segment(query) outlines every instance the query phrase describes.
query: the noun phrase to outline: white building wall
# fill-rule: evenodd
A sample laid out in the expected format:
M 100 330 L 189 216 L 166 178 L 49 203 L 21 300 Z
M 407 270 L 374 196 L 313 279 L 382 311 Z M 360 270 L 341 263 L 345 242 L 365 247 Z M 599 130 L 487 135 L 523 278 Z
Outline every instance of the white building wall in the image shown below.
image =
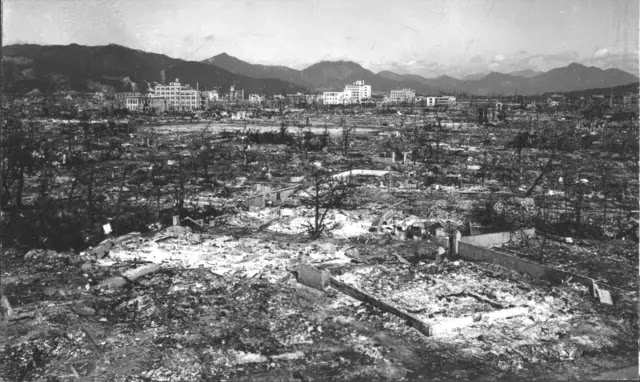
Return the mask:
M 438 97 L 426 97 L 426 106 L 447 105 L 451 105 L 456 104 L 456 97 L 452 96 L 442 96 Z
M 412 101 L 415 97 L 415 91 L 414 91 L 410 89 L 404 89 L 400 90 L 392 90 L 390 94 L 390 97 L 391 101 L 399 102 L 404 101 Z
M 366 99 L 370 99 L 372 94 L 372 89 L 370 85 L 364 85 L 364 81 L 356 81 L 354 84 L 346 85 L 343 92 L 324 92 L 322 96 L 322 100 L 324 104 L 331 105 L 340 104 L 359 103 Z
M 345 103 L 346 95 L 344 92 L 324 92 L 322 96 L 323 104 L 328 105 L 344 104 Z
M 176 78 L 176 82 L 170 82 L 169 85 L 157 85 L 154 90 L 155 96 L 160 97 L 166 97 L 169 101 L 168 103 L 170 108 L 179 109 L 185 109 L 190 110 L 199 108 L 199 95 L 197 90 L 192 88 L 188 85 L 181 85 Z

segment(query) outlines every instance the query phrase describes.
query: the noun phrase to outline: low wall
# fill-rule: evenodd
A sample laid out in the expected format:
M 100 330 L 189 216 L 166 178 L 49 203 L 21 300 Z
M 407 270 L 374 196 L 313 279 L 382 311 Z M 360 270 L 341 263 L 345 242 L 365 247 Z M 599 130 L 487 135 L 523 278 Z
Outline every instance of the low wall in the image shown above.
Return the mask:
M 458 244 L 458 255 L 465 260 L 480 261 L 496 264 L 521 273 L 525 273 L 535 278 L 542 279 L 557 283 L 561 283 L 564 280 L 571 278 L 572 280 L 588 287 L 592 287 L 593 283 L 593 279 L 552 268 L 511 255 L 497 252 L 492 250 L 467 243 L 461 240 Z
M 488 247 L 494 245 L 498 245 L 506 243 L 514 239 L 519 238 L 521 234 L 525 234 L 527 236 L 531 236 L 535 235 L 535 229 L 526 229 L 515 232 L 505 232 L 468 236 L 463 237 L 459 240 L 461 242 L 481 247 Z

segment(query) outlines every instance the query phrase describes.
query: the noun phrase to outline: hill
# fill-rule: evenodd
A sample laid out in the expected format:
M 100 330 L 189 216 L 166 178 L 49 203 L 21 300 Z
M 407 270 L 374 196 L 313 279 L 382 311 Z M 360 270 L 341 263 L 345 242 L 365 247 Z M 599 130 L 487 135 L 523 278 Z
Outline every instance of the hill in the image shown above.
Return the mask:
M 252 64 L 229 55 L 225 53 L 223 53 L 202 61 L 202 63 L 214 65 L 235 74 L 246 76 L 258 79 L 269 79 L 267 78 L 278 79 L 295 84 L 302 87 L 310 87 L 310 83 L 303 78 L 300 71 L 284 66 L 273 66 L 256 64 Z
M 639 94 L 640 90 L 640 82 L 636 82 L 628 84 L 619 86 L 603 88 L 595 88 L 569 92 L 565 92 L 564 96 L 573 98 L 584 97 L 590 97 L 594 95 L 604 95 L 606 98 L 612 95 L 615 97 L 620 97 L 624 95 L 631 94 Z M 551 92 L 542 95 L 550 95 L 553 93 Z
M 36 88 L 44 92 L 52 92 L 60 90 L 95 91 L 121 91 L 146 90 L 149 82 L 167 82 L 179 78 L 181 82 L 195 86 L 198 82 L 201 89 L 220 87 L 226 89 L 233 84 L 245 89 L 245 93 L 259 92 L 269 94 L 304 90 L 304 88 L 278 79 L 257 79 L 232 73 L 216 66 L 177 59 L 163 55 L 136 50 L 113 44 L 105 46 L 82 46 L 75 44 L 60 46 L 24 45 L 20 44 L 3 47 L 3 90 L 10 92 L 26 92 Z
M 64 46 L 18 45 L 4 46 L 3 85 L 6 92 L 26 92 L 36 89 L 45 92 L 60 90 L 98 91 L 146 90 L 151 82 L 167 82 L 179 78 L 182 82 L 205 89 L 216 88 L 226 90 L 233 83 L 247 93 L 276 94 L 284 92 L 342 90 L 345 84 L 361 80 L 372 86 L 373 92 L 386 93 L 394 89 L 411 88 L 420 94 L 447 94 L 463 93 L 480 95 L 537 94 L 548 92 L 567 92 L 588 89 L 613 87 L 638 82 L 638 77 L 617 69 L 604 70 L 575 63 L 543 73 L 527 70 L 506 74 L 494 72 L 484 75 L 468 76 L 461 80 L 445 75 L 435 78 L 427 78 L 414 74 L 399 74 L 388 71 L 375 73 L 352 61 L 325 61 L 314 64 L 303 70 L 298 70 L 282 66 L 257 65 L 246 62 L 224 53 L 200 62 L 187 61 L 112 44 L 105 46 L 83 46 L 73 44 Z
M 638 77 L 618 69 L 609 69 L 605 70 L 592 66 L 588 67 L 577 63 L 573 63 L 568 66 L 554 69 L 531 78 L 532 82 L 528 91 L 541 93 L 548 92 L 572 91 L 596 88 L 600 88 L 613 87 L 633 83 L 638 81 Z
M 529 69 L 524 69 L 526 70 L 520 70 L 507 73 L 506 74 L 513 76 L 521 77 L 530 78 L 543 73 L 545 73 L 541 71 L 537 71 Z

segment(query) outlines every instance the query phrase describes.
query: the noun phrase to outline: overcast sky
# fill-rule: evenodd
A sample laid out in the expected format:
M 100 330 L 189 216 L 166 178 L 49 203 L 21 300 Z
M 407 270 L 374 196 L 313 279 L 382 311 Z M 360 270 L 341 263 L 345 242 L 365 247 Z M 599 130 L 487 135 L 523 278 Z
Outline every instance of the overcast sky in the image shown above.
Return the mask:
M 639 0 L 415 0 L 238 0 L 216 1 L 192 0 L 173 1 L 157 0 L 3 0 L 3 45 L 21 43 L 102 45 L 114 43 L 189 60 L 201 60 L 223 52 L 253 63 L 286 65 L 300 69 L 318 61 L 344 59 L 353 60 L 374 71 L 386 70 L 430 76 L 447 74 L 459 77 L 470 73 L 494 71 L 505 72 L 523 69 L 546 70 L 576 62 L 607 68 L 616 67 L 638 74 Z

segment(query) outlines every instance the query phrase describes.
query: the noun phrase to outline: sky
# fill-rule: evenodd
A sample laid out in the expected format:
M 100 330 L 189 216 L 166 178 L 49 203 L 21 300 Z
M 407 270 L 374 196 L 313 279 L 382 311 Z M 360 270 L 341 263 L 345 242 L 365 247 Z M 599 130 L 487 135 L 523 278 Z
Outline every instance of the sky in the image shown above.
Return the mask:
M 181 0 L 3 0 L 3 45 L 19 43 L 102 45 L 113 43 L 188 60 L 202 60 L 223 52 L 252 63 L 289 66 L 299 70 L 321 60 L 352 60 L 375 72 L 390 70 L 400 73 L 414 73 L 429 77 L 445 74 L 460 78 L 471 73 L 502 72 L 529 69 L 544 71 L 576 62 L 606 68 L 616 67 L 638 75 L 640 15 L 639 0 L 322 0 Z

